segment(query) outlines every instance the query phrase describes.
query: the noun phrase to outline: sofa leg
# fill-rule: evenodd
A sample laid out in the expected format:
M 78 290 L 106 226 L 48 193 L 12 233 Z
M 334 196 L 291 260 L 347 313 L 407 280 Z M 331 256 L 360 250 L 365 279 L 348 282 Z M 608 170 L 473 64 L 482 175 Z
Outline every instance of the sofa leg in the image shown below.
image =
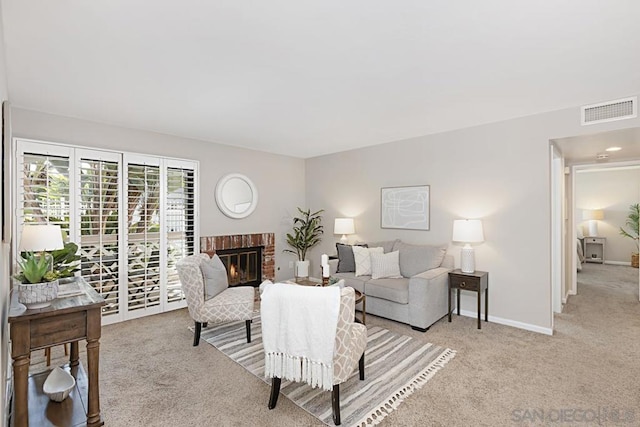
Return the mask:
M 194 339 L 193 346 L 198 346 L 200 338 L 202 323 L 197 321 L 195 322 L 195 326 Z
M 421 328 L 416 326 L 411 326 L 412 329 L 420 332 L 424 332 L 423 333 L 429 330 L 430 327 L 425 328 Z
M 251 326 L 252 320 L 246 320 L 246 329 L 247 343 L 251 343 Z

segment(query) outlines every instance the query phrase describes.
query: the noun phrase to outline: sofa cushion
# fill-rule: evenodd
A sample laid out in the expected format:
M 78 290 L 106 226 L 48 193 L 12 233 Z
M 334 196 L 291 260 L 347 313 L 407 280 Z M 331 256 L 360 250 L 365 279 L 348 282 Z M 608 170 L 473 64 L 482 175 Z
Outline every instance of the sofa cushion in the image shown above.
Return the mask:
M 365 295 L 387 300 L 402 304 L 408 304 L 409 300 L 409 279 L 403 278 L 386 278 L 382 279 L 372 279 L 365 283 Z
M 408 278 L 425 271 L 439 267 L 446 253 L 446 247 L 442 246 L 418 245 L 414 245 L 401 242 L 397 242 L 395 246 L 395 250 L 399 250 L 399 257 L 400 269 L 402 276 Z
M 401 240 L 397 239 L 395 240 L 384 241 L 374 242 L 369 242 L 367 243 L 369 248 L 378 247 L 382 247 L 384 253 L 389 253 L 396 249 L 394 249 L 395 244 Z
M 355 272 L 355 263 L 353 251 L 352 246 L 340 243 L 336 243 L 336 248 L 338 257 L 338 261 L 337 272 L 341 273 L 350 272 Z M 364 244 L 358 246 L 362 246 L 366 247 L 368 245 Z
M 226 269 L 223 263 L 217 254 L 210 259 L 203 259 L 200 265 L 201 271 L 202 271 L 205 284 L 204 293 L 205 300 L 212 298 L 228 288 L 228 278 Z
M 344 286 L 353 288 L 363 293 L 364 293 L 365 283 L 367 281 L 370 279 L 370 276 L 364 276 L 356 277 L 354 273 L 337 273 L 331 276 L 345 281 Z
M 379 254 L 374 252 L 370 253 L 371 263 L 371 275 L 373 279 L 386 278 L 401 278 L 399 263 L 399 251 L 394 251 L 384 254 Z
M 370 253 L 374 252 L 382 254 L 384 249 L 381 247 L 375 247 L 365 248 L 367 247 L 354 246 L 352 248 L 354 253 L 355 267 L 355 276 L 364 276 L 362 275 L 371 276 L 371 264 Z

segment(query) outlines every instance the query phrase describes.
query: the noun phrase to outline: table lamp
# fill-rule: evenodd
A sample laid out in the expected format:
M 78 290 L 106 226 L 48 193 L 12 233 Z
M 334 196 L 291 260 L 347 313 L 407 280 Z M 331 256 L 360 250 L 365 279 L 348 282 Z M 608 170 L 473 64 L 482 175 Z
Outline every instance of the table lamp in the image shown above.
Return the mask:
M 604 211 L 600 209 L 594 210 L 583 210 L 583 220 L 588 220 L 588 237 L 598 237 L 598 225 L 597 221 L 604 219 Z
M 347 244 L 348 240 L 346 235 L 351 234 L 355 234 L 354 218 L 335 218 L 334 227 L 334 234 L 342 234 L 340 241 L 343 244 Z
M 474 220 L 466 219 L 464 220 L 454 220 L 453 229 L 453 235 L 452 240 L 456 242 L 460 242 L 465 244 L 461 251 L 461 271 L 464 273 L 473 273 L 475 269 L 474 249 L 471 247 L 471 243 L 479 243 L 484 241 L 483 229 L 481 220 Z

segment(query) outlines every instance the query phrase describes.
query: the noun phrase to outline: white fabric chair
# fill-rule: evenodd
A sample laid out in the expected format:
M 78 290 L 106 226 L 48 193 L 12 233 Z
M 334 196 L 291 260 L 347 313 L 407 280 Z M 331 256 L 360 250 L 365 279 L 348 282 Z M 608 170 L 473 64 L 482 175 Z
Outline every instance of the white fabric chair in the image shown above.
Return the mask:
M 205 301 L 205 283 L 200 264 L 210 257 L 206 254 L 195 254 L 187 257 L 177 262 L 176 267 L 186 299 L 190 315 L 195 322 L 194 346 L 198 346 L 203 323 L 206 328 L 208 323 L 220 323 L 234 321 L 245 320 L 246 326 L 247 342 L 251 342 L 251 321 L 255 300 L 255 288 L 247 286 L 228 287 L 221 292 Z
M 355 293 L 353 288 L 348 287 L 340 290 L 339 308 L 333 353 L 333 381 L 332 398 L 333 420 L 336 425 L 340 425 L 340 411 L 339 384 L 345 382 L 352 374 L 356 366 L 359 366 L 359 372 L 360 380 L 364 380 L 364 355 L 367 339 L 367 330 L 365 326 L 355 322 L 354 310 L 355 302 Z M 268 408 L 272 410 L 276 406 L 280 390 L 281 378 L 273 376 L 272 381 L 271 393 Z M 267 328 L 276 328 L 275 330 L 287 328 L 287 324 L 279 324 L 277 321 L 266 325 L 263 316 L 263 342 Z M 302 302 L 293 298 L 289 301 L 277 300 L 277 309 L 293 304 L 313 304 L 313 302 Z M 269 297 L 268 292 L 263 295 L 263 307 Z M 304 331 L 310 335 L 318 334 L 318 330 Z M 296 379 L 302 381 L 312 384 L 310 379 Z M 265 350 L 265 366 L 268 358 Z M 269 376 L 267 367 L 264 372 Z M 293 378 L 284 378 L 291 380 Z

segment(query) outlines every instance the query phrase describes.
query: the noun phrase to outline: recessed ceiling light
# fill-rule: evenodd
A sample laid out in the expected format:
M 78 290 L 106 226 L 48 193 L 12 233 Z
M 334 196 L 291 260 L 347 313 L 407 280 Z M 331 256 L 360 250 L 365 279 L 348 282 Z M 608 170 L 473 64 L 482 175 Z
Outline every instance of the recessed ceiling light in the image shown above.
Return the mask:
M 622 148 L 621 147 L 613 146 L 606 149 L 607 152 L 611 152 L 620 151 Z

